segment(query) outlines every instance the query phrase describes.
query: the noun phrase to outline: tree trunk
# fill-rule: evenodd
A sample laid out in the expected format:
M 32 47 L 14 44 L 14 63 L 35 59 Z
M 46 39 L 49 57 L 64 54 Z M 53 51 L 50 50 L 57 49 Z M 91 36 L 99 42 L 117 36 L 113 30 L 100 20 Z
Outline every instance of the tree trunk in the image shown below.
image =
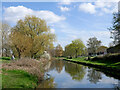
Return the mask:
M 77 49 L 76 51 L 76 59 L 77 57 Z
M 15 47 L 18 53 L 18 58 L 21 58 L 21 54 L 19 48 L 18 49 L 16 45 Z

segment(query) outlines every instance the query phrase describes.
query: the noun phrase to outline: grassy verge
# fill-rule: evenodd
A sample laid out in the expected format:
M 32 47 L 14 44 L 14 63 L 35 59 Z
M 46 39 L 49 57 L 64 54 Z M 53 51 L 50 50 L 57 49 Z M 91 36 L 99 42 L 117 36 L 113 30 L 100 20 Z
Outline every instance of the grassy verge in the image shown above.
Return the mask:
M 42 59 L 39 61 L 34 59 L 24 58 L 25 59 L 13 60 L 15 61 L 11 60 L 5 60 L 1 59 L 0 61 L 4 62 L 2 64 L 2 68 L 0 70 L 0 77 L 2 77 L 2 88 L 35 88 L 39 82 L 40 81 L 44 79 L 45 66 L 47 65 L 48 60 Z M 2 74 L 1 72 L 2 70 Z
M 0 57 L 0 62 L 3 63 L 10 63 L 11 62 L 11 58 L 9 57 Z
M 64 58 L 64 60 L 71 61 L 78 63 L 89 65 L 94 66 L 99 66 L 109 68 L 115 69 L 120 71 L 120 62 L 115 63 L 105 62 L 95 61 L 89 60 L 85 60 L 85 57 L 81 57 L 83 58 L 78 58 L 68 59 Z
M 10 60 L 6 60 L 0 59 L 0 62 L 3 63 L 10 63 L 12 61 Z
M 37 85 L 37 77 L 34 76 L 29 74 L 29 73 L 26 72 L 21 70 L 4 70 L 3 68 L 2 73 L 3 74 L 0 74 L 1 77 L 2 75 L 2 88 L 35 88 Z
M 95 67 L 97 69 L 106 73 L 110 76 L 110 75 L 116 78 L 120 78 L 119 75 L 120 77 L 120 72 L 119 74 L 120 70 L 120 63 L 117 59 L 117 63 L 114 59 L 113 61 L 109 59 L 109 57 L 104 59 L 104 57 L 100 57 L 100 60 L 97 56 L 97 59 L 96 57 L 90 60 L 86 60 L 85 61 L 86 57 L 82 57 L 80 58 L 76 58 L 70 59 L 64 58 L 64 60 L 76 63 L 81 64 L 88 66 Z

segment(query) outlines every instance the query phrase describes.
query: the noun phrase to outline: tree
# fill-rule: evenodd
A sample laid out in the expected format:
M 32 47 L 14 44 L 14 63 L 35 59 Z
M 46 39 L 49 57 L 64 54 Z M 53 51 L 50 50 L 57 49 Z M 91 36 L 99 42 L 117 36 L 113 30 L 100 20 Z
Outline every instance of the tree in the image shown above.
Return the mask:
M 4 22 L 4 23 L 1 24 L 2 26 L 1 30 L 2 34 L 1 32 L 2 36 L 1 34 L 2 41 L 1 44 L 2 42 L 1 46 L 2 44 L 2 49 L 1 47 L 2 51 L 2 56 L 7 56 L 7 57 L 11 55 L 10 51 L 9 38 L 10 28 L 11 28 L 8 24 Z
M 61 57 L 63 54 L 63 49 L 60 44 L 58 44 L 55 49 L 55 53 L 57 57 Z
M 96 54 L 97 53 L 97 49 L 100 47 L 101 43 L 102 42 L 96 39 L 98 38 L 94 37 L 93 38 L 89 38 L 88 42 L 87 40 L 88 52 L 90 54 Z
M 69 44 L 65 46 L 65 50 L 64 54 L 67 58 L 67 56 L 74 57 L 75 56 L 75 52 L 73 48 L 72 44 Z
M 73 41 L 72 42 L 72 46 L 75 52 L 76 59 L 78 55 L 82 55 L 82 53 L 83 53 L 85 49 L 85 45 L 84 45 L 82 40 L 78 39 L 77 39 Z
M 113 16 L 113 26 L 107 29 L 111 30 L 110 31 L 112 35 L 112 36 L 110 37 L 114 39 L 113 44 L 114 42 L 114 45 L 120 44 L 120 12 L 116 13 L 114 13 Z
M 43 52 L 43 51 L 53 47 L 53 43 L 55 40 L 55 34 L 50 33 L 50 28 L 51 27 L 47 26 L 46 21 L 34 16 L 26 16 L 24 20 L 19 20 L 16 25 L 16 26 L 13 27 L 11 31 L 10 37 L 11 45 L 13 48 L 13 52 L 15 55 L 16 51 L 18 55 L 16 55 L 20 58 L 21 57 L 28 57 L 30 56 L 31 58 L 35 58 L 40 56 Z
M 19 32 L 12 32 L 10 36 L 11 40 L 10 45 L 11 43 L 11 47 L 15 56 L 19 58 L 27 56 L 30 56 L 30 51 L 32 48 L 32 39 L 29 37 L 24 35 Z
M 86 48 L 83 42 L 81 41 L 83 40 L 77 39 L 73 41 L 71 41 L 73 42 L 65 47 L 65 51 L 66 55 L 71 56 L 75 56 L 77 58 L 78 55 L 82 55 L 85 51 L 85 47 Z

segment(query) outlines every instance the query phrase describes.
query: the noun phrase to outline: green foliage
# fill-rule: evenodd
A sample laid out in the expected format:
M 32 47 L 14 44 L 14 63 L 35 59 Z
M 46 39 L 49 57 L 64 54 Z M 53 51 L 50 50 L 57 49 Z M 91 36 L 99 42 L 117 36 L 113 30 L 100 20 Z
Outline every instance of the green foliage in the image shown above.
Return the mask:
M 101 43 L 102 42 L 96 39 L 98 38 L 94 37 L 93 38 L 89 38 L 89 40 L 87 42 L 88 49 L 88 53 L 96 54 L 97 53 L 97 49 L 100 47 Z
M 72 44 L 68 44 L 70 45 L 65 46 L 65 50 L 64 55 L 67 56 L 74 57 L 74 54 L 75 52 L 72 46 Z
M 0 59 L 5 60 L 11 60 L 11 57 L 0 57 Z
M 86 48 L 83 42 L 81 41 L 83 40 L 77 39 L 73 41 L 72 42 L 72 43 L 66 46 L 65 49 L 65 56 L 77 57 L 79 55 L 83 55 L 85 52 Z
M 108 54 L 102 57 L 96 57 L 91 60 L 94 61 L 105 63 L 111 64 L 115 63 L 120 62 L 120 54 L 119 53 L 117 54 Z
M 86 57 L 75 58 L 71 59 L 66 59 L 64 60 L 72 61 L 77 62 L 75 63 L 80 62 L 85 64 L 89 64 L 99 66 L 107 67 L 120 70 L 120 62 L 119 57 L 120 59 L 120 54 L 111 54 L 107 55 L 103 57 L 95 57 L 91 60 L 85 60 Z
M 31 75 L 24 71 L 18 70 L 5 70 L 3 69 L 2 75 L 1 74 L 0 77 L 1 75 L 2 77 L 2 88 L 35 88 L 37 85 L 37 78 Z
M 0 57 L 0 63 L 10 63 L 11 61 L 11 57 Z
M 16 25 L 16 26 L 12 28 L 10 36 L 10 44 L 12 48 L 13 52 L 15 56 L 20 58 L 21 57 L 29 57 L 36 58 L 36 57 L 41 55 L 45 49 L 51 48 L 53 47 L 53 43 L 55 40 L 55 34 L 50 33 L 50 28 L 45 21 L 46 20 L 43 20 L 37 17 L 33 16 L 26 16 L 24 20 L 19 20 Z

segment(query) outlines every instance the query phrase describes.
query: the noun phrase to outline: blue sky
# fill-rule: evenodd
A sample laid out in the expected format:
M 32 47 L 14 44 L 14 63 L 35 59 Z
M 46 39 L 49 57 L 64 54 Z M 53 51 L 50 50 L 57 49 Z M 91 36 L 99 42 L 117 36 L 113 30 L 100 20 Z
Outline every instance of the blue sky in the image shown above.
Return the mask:
M 68 3 L 58 2 L 20 2 L 3 2 L 2 5 L 3 20 L 7 22 L 12 26 L 14 26 L 19 19 L 24 19 L 24 16 L 27 15 L 34 15 L 41 18 L 46 20 L 48 24 L 51 28 L 51 33 L 55 33 L 57 37 L 57 42 L 55 42 L 55 47 L 57 44 L 61 44 L 62 46 L 63 47 L 70 43 L 71 43 L 72 40 L 77 39 L 79 38 L 83 40 L 83 41 L 86 46 L 86 41 L 91 37 L 97 37 L 99 41 L 100 40 L 102 41 L 102 45 L 108 46 L 108 44 L 112 41 L 110 38 L 110 33 L 108 29 L 111 25 L 112 27 L 112 17 L 113 17 L 112 13 L 117 11 L 117 3 L 107 2 L 109 3 L 101 2 L 66 2 Z

